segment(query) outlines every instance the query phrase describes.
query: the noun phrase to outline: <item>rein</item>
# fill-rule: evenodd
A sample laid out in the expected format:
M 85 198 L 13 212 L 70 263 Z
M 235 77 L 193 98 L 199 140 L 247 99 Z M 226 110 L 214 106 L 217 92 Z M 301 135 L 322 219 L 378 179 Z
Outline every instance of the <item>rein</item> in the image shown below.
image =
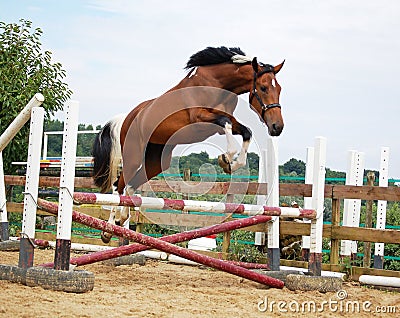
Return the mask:
M 262 109 L 262 113 L 261 116 L 264 121 L 264 116 L 266 111 L 269 109 L 276 108 L 276 107 L 281 108 L 281 105 L 278 103 L 274 103 L 265 105 L 258 93 L 256 87 L 256 82 L 257 78 L 268 72 L 273 72 L 274 70 L 272 66 L 267 64 L 262 64 L 263 67 L 264 65 L 264 69 L 259 72 L 254 72 L 253 87 L 251 92 L 250 93 L 250 101 L 249 99 L 250 105 L 255 96 L 260 105 Z

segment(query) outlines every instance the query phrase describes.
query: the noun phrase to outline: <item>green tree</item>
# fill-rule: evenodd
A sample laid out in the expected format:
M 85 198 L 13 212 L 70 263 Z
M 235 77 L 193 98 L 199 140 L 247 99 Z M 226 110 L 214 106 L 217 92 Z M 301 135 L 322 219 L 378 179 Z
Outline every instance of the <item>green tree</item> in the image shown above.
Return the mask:
M 284 164 L 283 165 L 283 173 L 286 175 L 305 176 L 305 168 L 306 166 L 304 162 L 300 160 L 294 159 L 296 158 L 292 158 Z
M 46 111 L 46 117 L 48 118 L 56 111 L 62 109 L 63 103 L 70 98 L 72 92 L 63 81 L 66 75 L 66 73 L 61 64 L 52 61 L 52 53 L 49 51 L 43 51 L 41 47 L 40 38 L 43 32 L 40 28 L 32 29 L 32 22 L 22 19 L 19 24 L 15 23 L 6 24 L 0 21 L 0 133 L 2 133 L 23 108 L 35 93 L 39 92 L 43 94 L 45 98 L 43 106 Z M 29 130 L 29 125 L 25 125 L 3 152 L 4 168 L 6 173 L 12 173 L 14 169 L 11 164 L 12 161 L 22 161 L 26 160 L 27 152 L 27 138 Z

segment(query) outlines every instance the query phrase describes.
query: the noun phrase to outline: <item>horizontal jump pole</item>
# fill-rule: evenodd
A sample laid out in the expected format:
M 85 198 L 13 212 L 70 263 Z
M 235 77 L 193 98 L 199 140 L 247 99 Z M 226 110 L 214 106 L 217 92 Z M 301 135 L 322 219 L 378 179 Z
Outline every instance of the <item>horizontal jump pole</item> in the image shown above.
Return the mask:
M 185 211 L 211 212 L 220 213 L 232 213 L 248 215 L 260 215 L 277 216 L 316 219 L 316 211 L 311 209 L 307 209 L 287 207 L 269 207 L 261 205 L 242 204 L 204 201 L 154 198 L 150 197 L 130 196 L 122 196 L 110 194 L 75 192 L 73 196 L 76 204 L 94 204 L 120 206 L 139 207 L 153 209 L 169 209 Z
M 284 284 L 281 280 L 275 279 L 229 263 L 179 247 L 167 242 L 148 236 L 142 234 L 119 226 L 113 225 L 105 221 L 95 218 L 73 210 L 73 220 L 77 222 L 93 228 L 105 231 L 113 234 L 159 250 L 168 253 L 176 255 L 204 265 L 210 267 L 241 277 L 275 288 L 283 288 Z M 53 203 L 39 198 L 37 202 L 39 207 L 48 212 L 56 215 L 58 212 L 58 205 Z
M 238 229 L 263 223 L 270 221 L 273 217 L 269 216 L 259 215 L 237 220 L 229 221 L 224 223 L 196 229 L 162 237 L 160 240 L 173 244 L 174 244 L 198 238 L 221 233 Z M 109 250 L 96 252 L 78 257 L 70 259 L 70 264 L 81 266 L 122 256 L 128 255 L 150 249 L 148 246 L 136 244 L 131 244 L 118 247 Z M 40 264 L 45 267 L 54 267 L 54 263 Z M 247 265 L 237 261 L 236 265 L 243 267 L 249 266 Z M 259 266 L 259 268 L 265 268 L 265 266 Z
M 29 119 L 31 116 L 31 111 L 33 107 L 38 107 L 42 104 L 44 100 L 44 96 L 40 93 L 36 93 L 7 128 L 0 136 L 0 152 L 4 150 L 4 149 L 13 138 Z

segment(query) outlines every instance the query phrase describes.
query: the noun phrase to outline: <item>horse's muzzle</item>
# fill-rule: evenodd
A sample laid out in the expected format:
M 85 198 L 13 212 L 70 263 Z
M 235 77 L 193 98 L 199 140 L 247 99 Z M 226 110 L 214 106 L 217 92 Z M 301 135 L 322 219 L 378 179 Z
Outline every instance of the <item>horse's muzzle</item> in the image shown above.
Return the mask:
M 273 123 L 269 128 L 269 134 L 272 136 L 279 136 L 282 132 L 284 125 L 283 123 Z

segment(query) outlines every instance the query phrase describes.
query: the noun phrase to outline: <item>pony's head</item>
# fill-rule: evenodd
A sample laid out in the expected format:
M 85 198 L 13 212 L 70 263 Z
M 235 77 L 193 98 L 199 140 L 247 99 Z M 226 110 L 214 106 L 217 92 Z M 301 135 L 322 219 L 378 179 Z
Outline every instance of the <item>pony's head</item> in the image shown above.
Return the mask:
M 257 58 L 252 59 L 252 65 L 254 73 L 253 82 L 249 97 L 249 101 L 253 109 L 258 113 L 260 117 L 267 125 L 269 134 L 272 136 L 280 136 L 284 126 L 281 110 L 281 106 L 279 103 L 279 98 L 281 90 L 281 87 L 277 81 L 275 75 L 279 72 L 285 62 L 283 61 L 280 65 L 274 66 L 257 62 Z

